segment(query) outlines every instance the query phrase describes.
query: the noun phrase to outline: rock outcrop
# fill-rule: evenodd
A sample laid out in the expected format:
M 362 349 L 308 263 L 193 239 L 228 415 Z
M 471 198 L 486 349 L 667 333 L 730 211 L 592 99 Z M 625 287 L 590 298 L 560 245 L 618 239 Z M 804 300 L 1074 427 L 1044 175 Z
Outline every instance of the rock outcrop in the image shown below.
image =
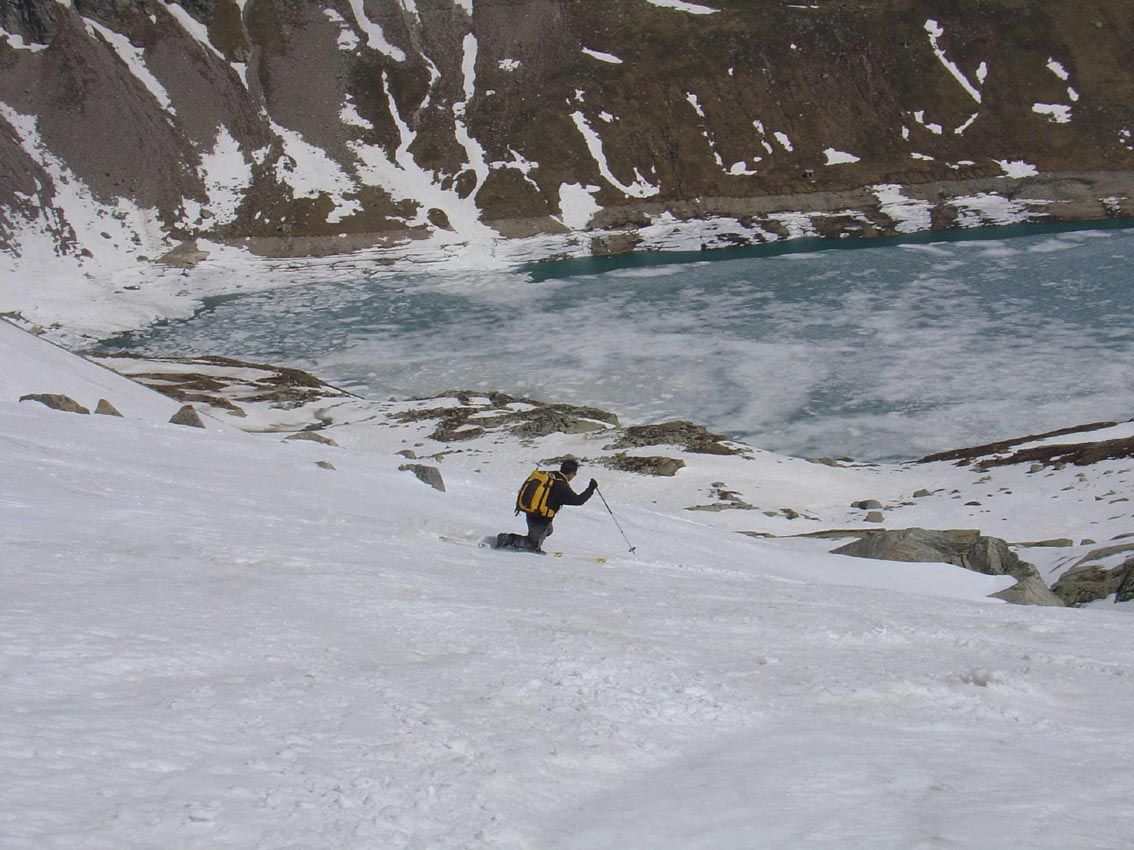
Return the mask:
M 616 470 L 654 476 L 673 477 L 687 464 L 681 459 L 662 456 L 640 456 L 630 455 L 622 452 L 601 461 L 602 465 Z
M 1020 560 L 1002 539 L 982 535 L 977 530 L 951 530 L 941 531 L 911 528 L 900 530 L 868 532 L 861 539 L 833 550 L 834 553 L 885 560 L 919 562 L 944 562 L 989 575 L 1009 575 L 1017 579 L 1017 584 L 993 595 L 1006 601 L 1018 604 L 1061 606 L 1064 602 L 1048 589 L 1034 566 Z
M 742 453 L 741 449 L 726 445 L 728 437 L 710 432 L 702 426 L 686 421 L 673 421 L 650 425 L 630 426 L 624 428 L 615 442 L 605 447 L 610 450 L 659 445 L 673 445 L 693 453 L 723 455 L 738 455 Z
M 430 437 L 441 442 L 458 442 L 477 438 L 491 431 L 499 430 L 523 439 L 534 439 L 555 433 L 580 434 L 603 430 L 619 423 L 616 416 L 600 409 L 562 404 L 550 404 L 494 392 L 481 395 L 469 392 L 455 392 L 450 395 L 459 402 L 458 406 L 425 407 L 404 412 L 395 416 L 400 422 L 436 421 L 436 426 Z M 483 399 L 487 404 L 474 403 L 474 399 Z
M 67 412 L 81 414 L 90 414 L 90 410 L 66 395 L 45 393 L 24 394 L 19 398 L 19 402 L 30 401 L 38 402 L 52 409 Z
M 277 409 L 288 410 L 326 399 L 352 398 L 350 393 L 328 384 L 301 370 L 249 362 L 218 356 L 180 358 L 172 357 L 144 359 L 116 352 L 92 355 L 110 368 L 173 399 L 186 403 L 206 406 L 221 414 L 243 418 L 247 415 L 242 405 L 266 403 Z
M 972 464 L 974 469 L 984 471 L 994 467 L 1028 463 L 1030 472 L 1039 472 L 1052 466 L 1067 464 L 1085 466 L 1105 460 L 1134 457 L 1134 438 L 1122 438 L 1106 440 L 1058 440 L 1061 438 L 1098 431 L 1114 426 L 1115 422 L 1098 422 L 935 454 L 919 459 L 918 463 L 954 462 L 959 465 Z M 1042 445 L 1028 445 L 1042 442 Z
M 304 441 L 315 442 L 319 444 L 334 447 L 338 447 L 339 444 L 334 440 L 319 433 L 314 431 L 301 431 L 285 437 L 285 441 Z
M 1076 606 L 1095 601 L 1102 600 L 1114 595 L 1117 601 L 1128 601 L 1134 597 L 1134 557 L 1119 566 L 1109 569 L 1090 563 L 1077 565 L 1063 574 L 1052 587 L 1052 591 L 1068 606 Z
M 1134 551 L 1134 543 L 1122 543 L 1093 550 L 1081 558 L 1071 568 L 1064 572 L 1052 587 L 1052 591 L 1068 605 L 1080 605 L 1114 596 L 1119 603 L 1134 599 L 1134 556 L 1129 557 L 1120 565 L 1107 568 L 1104 561 Z

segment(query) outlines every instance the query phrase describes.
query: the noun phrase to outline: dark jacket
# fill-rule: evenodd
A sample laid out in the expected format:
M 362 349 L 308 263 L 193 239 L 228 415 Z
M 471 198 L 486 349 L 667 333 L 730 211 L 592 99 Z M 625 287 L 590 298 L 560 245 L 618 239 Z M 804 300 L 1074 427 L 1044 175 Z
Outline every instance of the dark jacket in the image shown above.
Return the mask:
M 595 491 L 596 485 L 593 479 L 586 489 L 580 493 L 575 493 L 562 473 L 556 472 L 552 474 L 554 479 L 548 499 L 548 507 L 557 512 L 564 505 L 578 506 L 584 504 L 591 498 Z

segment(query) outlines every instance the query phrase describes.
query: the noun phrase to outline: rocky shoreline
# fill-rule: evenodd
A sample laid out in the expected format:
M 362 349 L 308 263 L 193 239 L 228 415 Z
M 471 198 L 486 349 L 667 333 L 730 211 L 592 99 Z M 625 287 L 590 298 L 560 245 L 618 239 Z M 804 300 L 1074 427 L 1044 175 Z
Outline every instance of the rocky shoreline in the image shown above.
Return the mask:
M 531 261 L 569 257 L 606 256 L 642 250 L 714 249 L 763 244 L 807 236 L 836 239 L 911 235 L 1008 224 L 1090 222 L 1134 218 L 1134 173 L 1126 171 L 1041 173 L 1025 177 L 1001 176 L 913 183 L 876 184 L 853 189 L 811 191 L 736 197 L 709 195 L 686 201 L 633 201 L 597 212 L 584 229 L 571 230 L 552 217 L 495 219 L 484 222 L 500 235 L 495 247 L 502 256 L 514 253 Z M 324 258 L 374 250 L 390 265 L 396 265 L 415 241 L 428 240 L 434 233 L 429 227 L 330 235 L 247 236 L 220 241 L 259 257 L 277 259 Z M 159 259 L 163 264 L 189 269 L 208 256 L 188 241 Z M 522 246 L 533 240 L 542 244 L 534 250 Z

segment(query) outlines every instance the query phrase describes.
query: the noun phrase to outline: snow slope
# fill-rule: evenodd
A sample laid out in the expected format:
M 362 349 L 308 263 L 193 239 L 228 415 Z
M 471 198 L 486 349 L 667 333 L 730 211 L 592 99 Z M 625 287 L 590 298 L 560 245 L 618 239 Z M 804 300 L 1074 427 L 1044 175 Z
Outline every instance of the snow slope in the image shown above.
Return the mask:
M 93 411 L 100 398 L 113 398 L 115 407 L 124 415 L 160 421 L 167 420 L 181 405 L 106 368 L 77 357 L 59 346 L 31 334 L 0 318 L 0 361 L 4 366 L 0 373 L 0 401 L 14 403 L 24 394 L 51 393 L 66 395 Z
M 0 775 L 0 844 L 6 848 L 713 848 L 1130 847 L 1134 747 L 1127 733 L 1134 675 L 1128 616 L 1106 611 L 1015 607 L 983 599 L 1005 581 L 939 565 L 859 561 L 732 534 L 612 488 L 619 518 L 638 551 L 630 555 L 600 502 L 569 510 L 556 522 L 561 558 L 500 553 L 451 542 L 514 526 L 507 478 L 469 464 L 445 466 L 447 493 L 437 492 L 397 468 L 404 459 L 364 442 L 342 448 L 166 424 L 165 411 L 138 404 L 126 418 L 73 415 L 15 401 L 11 392 L 49 380 L 85 399 L 98 392 L 124 410 L 126 385 L 90 387 L 105 371 L 4 331 L 5 381 L 0 399 Z M 500 446 L 517 464 L 526 449 Z

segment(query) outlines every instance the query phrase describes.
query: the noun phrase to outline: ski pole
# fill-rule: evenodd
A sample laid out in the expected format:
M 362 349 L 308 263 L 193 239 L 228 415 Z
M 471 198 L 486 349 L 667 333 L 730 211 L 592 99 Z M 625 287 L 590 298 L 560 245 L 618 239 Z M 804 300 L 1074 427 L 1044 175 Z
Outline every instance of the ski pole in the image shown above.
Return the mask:
M 606 500 L 601 491 L 596 486 L 596 490 L 608 512 L 611 516 L 623 537 L 629 547 L 629 552 L 633 554 L 636 550 L 636 547 L 632 546 L 621 526 Z

